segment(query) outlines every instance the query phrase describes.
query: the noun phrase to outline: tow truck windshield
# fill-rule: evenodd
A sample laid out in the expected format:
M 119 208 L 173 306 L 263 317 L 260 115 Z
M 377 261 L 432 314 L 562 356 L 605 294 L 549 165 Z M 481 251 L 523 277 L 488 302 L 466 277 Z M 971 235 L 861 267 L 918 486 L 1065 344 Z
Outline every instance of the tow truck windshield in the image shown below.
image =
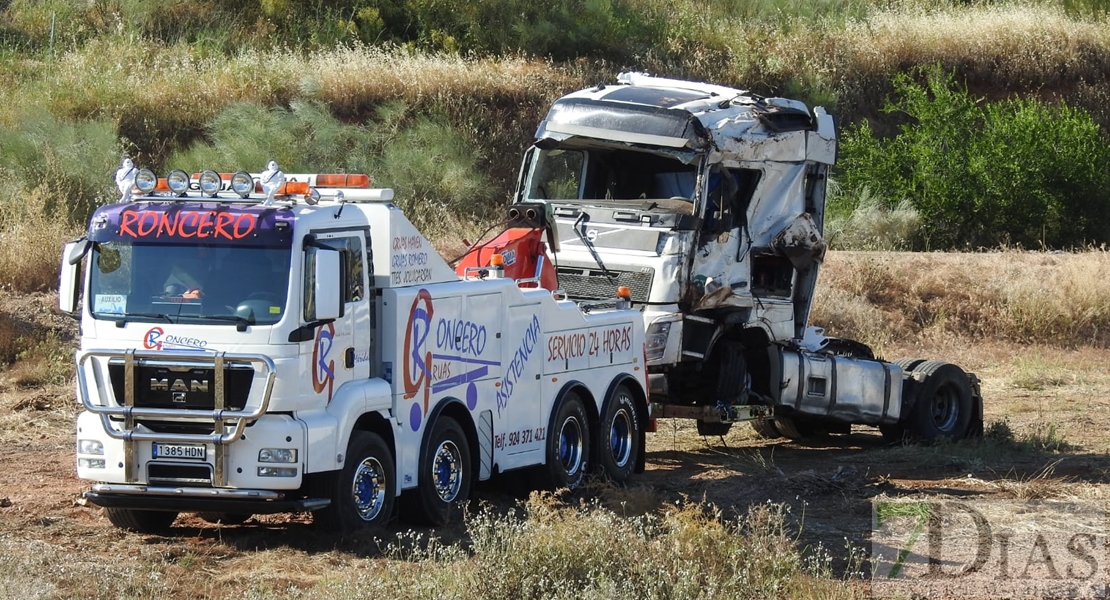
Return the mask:
M 290 249 L 277 247 L 129 242 L 125 241 L 105 241 L 94 244 L 89 292 L 87 296 L 93 317 L 98 319 L 155 322 L 200 322 L 262 325 L 277 323 L 286 312 L 289 281 Z

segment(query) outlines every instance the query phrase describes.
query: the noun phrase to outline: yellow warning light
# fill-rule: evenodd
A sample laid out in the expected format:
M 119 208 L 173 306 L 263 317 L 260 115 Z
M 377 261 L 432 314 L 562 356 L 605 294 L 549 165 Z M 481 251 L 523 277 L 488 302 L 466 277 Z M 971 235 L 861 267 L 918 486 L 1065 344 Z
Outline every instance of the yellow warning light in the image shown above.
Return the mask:
M 490 255 L 490 267 L 504 267 L 504 256 L 498 253 Z
M 629 286 L 619 286 L 617 289 L 617 297 L 624 299 L 631 299 L 631 291 Z

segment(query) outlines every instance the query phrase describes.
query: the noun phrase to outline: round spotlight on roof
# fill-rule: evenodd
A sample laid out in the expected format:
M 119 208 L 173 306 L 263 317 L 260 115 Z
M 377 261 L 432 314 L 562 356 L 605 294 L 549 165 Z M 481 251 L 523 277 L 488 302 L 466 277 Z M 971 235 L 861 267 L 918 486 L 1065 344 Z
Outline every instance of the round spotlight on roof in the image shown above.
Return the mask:
M 231 179 L 231 189 L 241 198 L 248 198 L 251 193 L 255 191 L 255 184 L 253 179 L 250 174 L 244 171 L 239 171 L 234 174 Z
M 144 168 L 139 171 L 135 179 L 135 185 L 143 195 L 148 195 L 156 189 L 158 181 L 157 176 L 149 169 Z
M 167 185 L 174 196 L 184 196 L 188 190 L 190 181 L 190 175 L 183 170 L 179 169 L 173 169 L 167 176 Z
M 200 189 L 203 194 L 209 197 L 215 197 L 220 190 L 222 184 L 220 176 L 216 171 L 206 170 L 200 174 L 199 183 Z

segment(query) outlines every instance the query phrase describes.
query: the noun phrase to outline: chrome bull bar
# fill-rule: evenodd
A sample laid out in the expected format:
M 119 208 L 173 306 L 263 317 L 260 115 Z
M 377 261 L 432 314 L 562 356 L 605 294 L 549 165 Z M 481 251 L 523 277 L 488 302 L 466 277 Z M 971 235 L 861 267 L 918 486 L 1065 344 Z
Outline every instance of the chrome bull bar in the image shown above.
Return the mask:
M 213 486 L 226 486 L 226 463 L 225 446 L 239 438 L 247 424 L 259 418 L 267 412 L 276 376 L 276 367 L 269 357 L 257 354 L 212 353 L 196 354 L 139 353 L 133 350 L 94 350 L 80 351 L 77 360 L 78 395 L 85 409 L 100 416 L 104 430 L 110 437 L 124 441 L 125 477 L 128 482 L 135 482 L 134 441 L 151 441 L 181 443 L 209 443 L 215 446 Z M 213 410 L 150 408 L 135 407 L 135 370 L 137 366 L 191 366 L 214 369 Z M 236 364 L 260 365 L 266 378 L 261 401 L 251 410 L 226 410 L 226 397 L 225 366 Z M 124 364 L 123 406 L 97 405 L 90 398 L 86 364 L 94 357 L 109 359 L 122 357 Z M 212 422 L 213 430 L 210 434 L 162 433 L 135 431 L 135 418 L 168 418 Z M 107 390 L 100 370 L 93 368 L 96 390 Z M 117 429 L 111 421 L 111 417 L 123 417 L 123 429 Z M 224 421 L 229 421 L 233 428 L 229 432 Z

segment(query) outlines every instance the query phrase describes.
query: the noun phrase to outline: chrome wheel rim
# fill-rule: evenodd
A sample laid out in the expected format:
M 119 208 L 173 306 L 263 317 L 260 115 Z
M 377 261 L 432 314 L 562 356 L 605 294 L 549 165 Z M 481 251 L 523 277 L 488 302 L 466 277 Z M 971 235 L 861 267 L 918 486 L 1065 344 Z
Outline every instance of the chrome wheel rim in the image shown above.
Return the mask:
M 463 474 L 461 468 L 461 461 L 459 449 L 452 440 L 444 440 L 436 449 L 432 461 L 432 478 L 436 492 L 440 499 L 445 502 L 451 502 L 456 499 L 462 486 Z
M 559 439 L 558 460 L 567 474 L 572 476 L 578 473 L 582 466 L 582 459 L 584 444 L 581 425 L 577 418 L 572 417 L 565 420 L 560 428 Z
M 387 483 L 381 463 L 375 457 L 366 457 L 359 465 L 354 474 L 352 485 L 352 495 L 357 513 L 365 521 L 371 521 L 378 517 L 385 503 L 385 498 Z
M 610 427 L 609 438 L 610 451 L 615 466 L 620 467 L 626 466 L 632 457 L 633 438 L 632 416 L 622 402 L 621 408 L 615 414 Z
M 934 426 L 940 431 L 945 432 L 950 431 L 954 426 L 959 417 L 958 398 L 954 389 L 949 386 L 945 386 L 938 390 L 932 399 L 931 408 L 931 414 Z

